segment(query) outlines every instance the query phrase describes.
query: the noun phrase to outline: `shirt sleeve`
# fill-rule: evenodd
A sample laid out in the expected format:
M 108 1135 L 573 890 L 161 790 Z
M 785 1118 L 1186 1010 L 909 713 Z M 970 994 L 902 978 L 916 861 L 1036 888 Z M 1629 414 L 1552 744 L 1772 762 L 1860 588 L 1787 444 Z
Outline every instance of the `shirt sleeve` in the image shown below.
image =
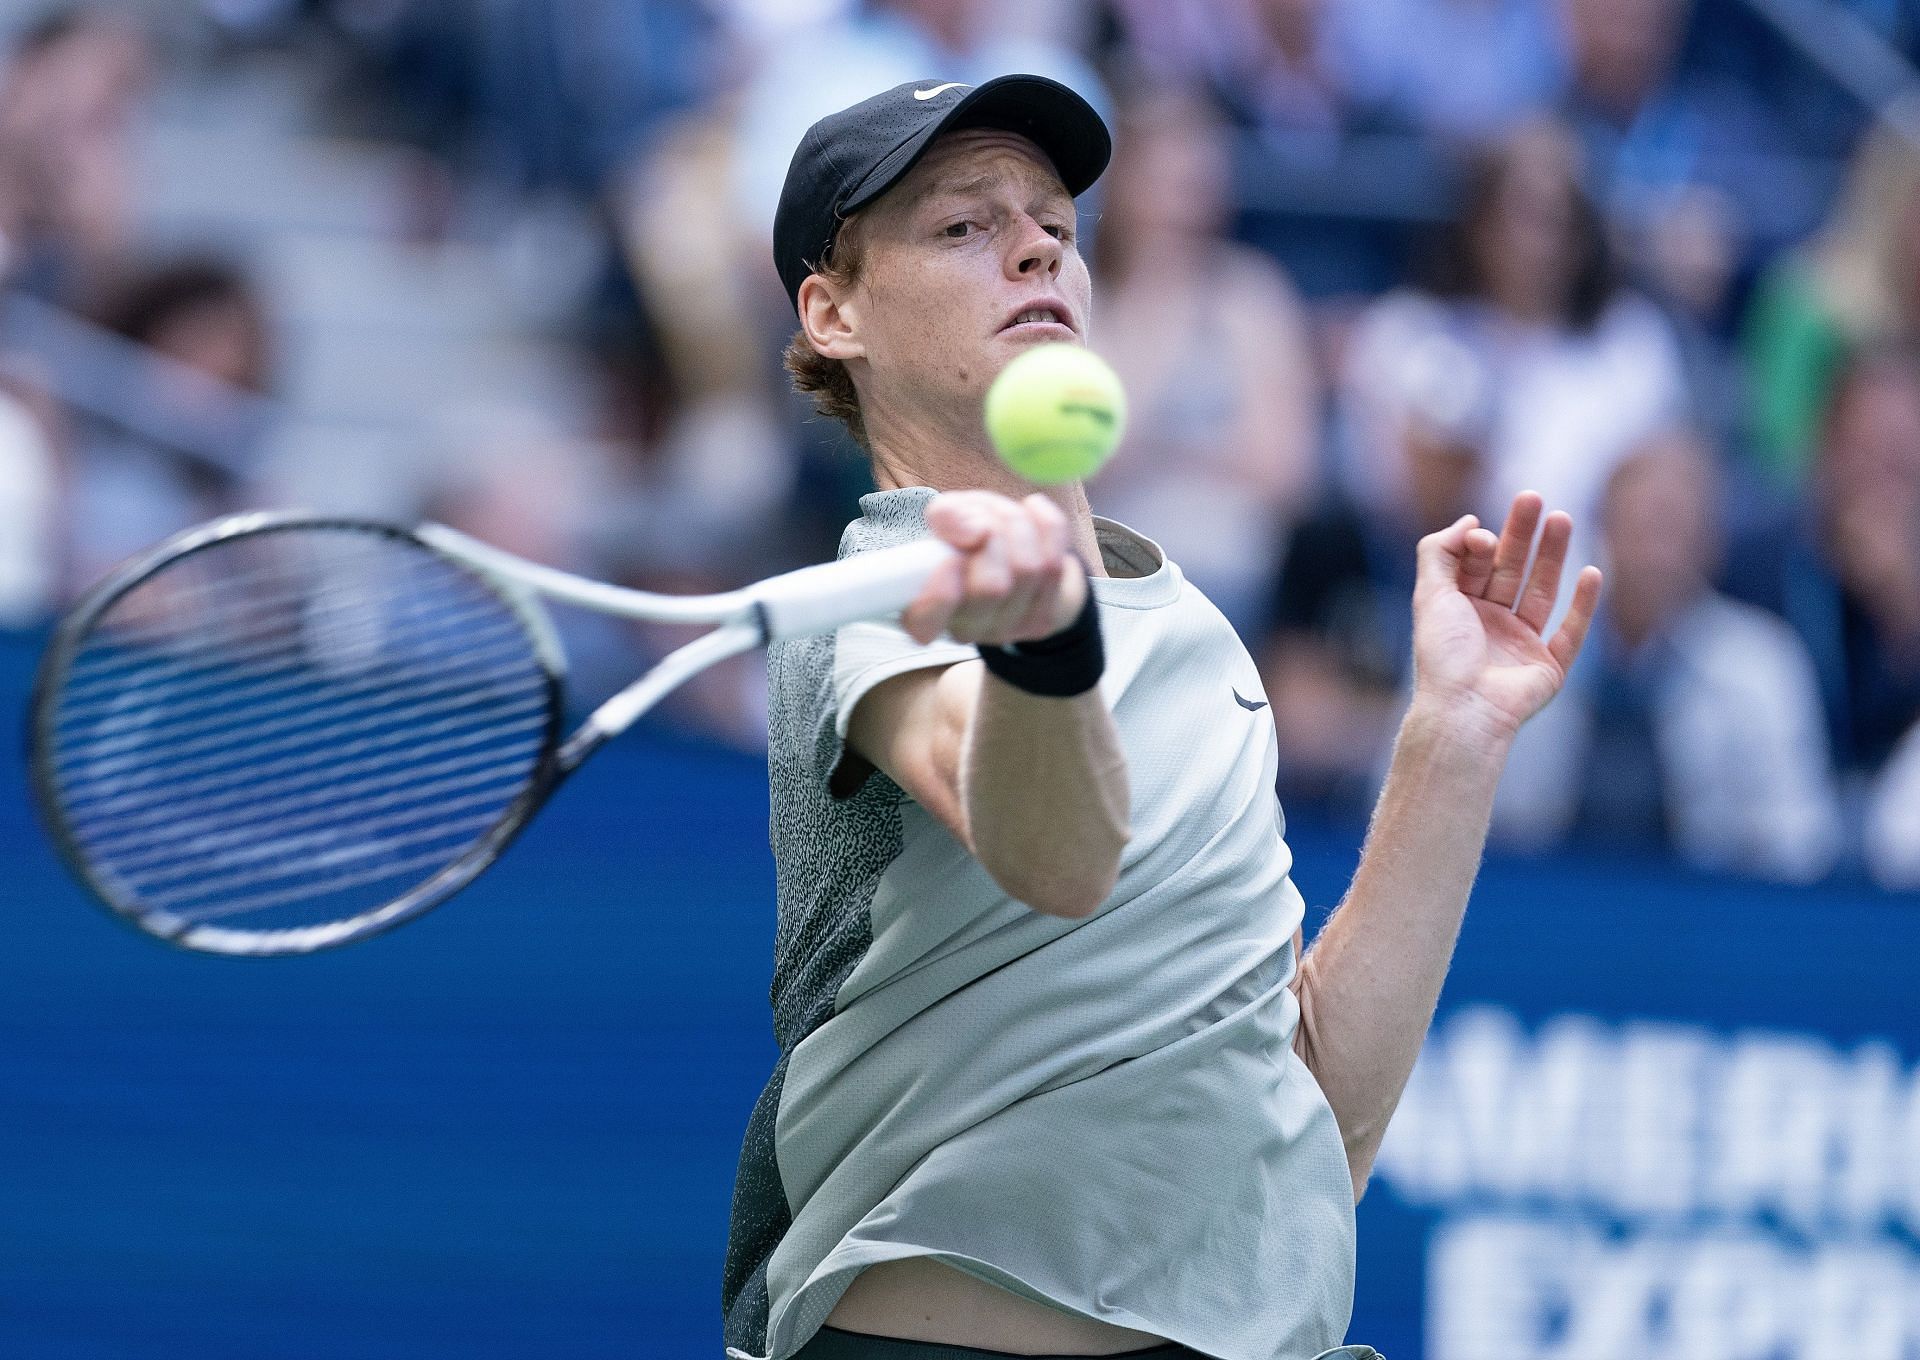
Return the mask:
M 870 691 L 886 680 L 919 670 L 936 669 L 979 658 L 977 648 L 942 637 L 929 644 L 918 643 L 894 622 L 864 621 L 843 626 L 836 634 L 832 680 L 834 712 L 835 756 L 829 771 L 829 789 L 835 798 L 846 798 L 857 792 L 874 769 L 870 763 L 845 745 L 853 710 Z

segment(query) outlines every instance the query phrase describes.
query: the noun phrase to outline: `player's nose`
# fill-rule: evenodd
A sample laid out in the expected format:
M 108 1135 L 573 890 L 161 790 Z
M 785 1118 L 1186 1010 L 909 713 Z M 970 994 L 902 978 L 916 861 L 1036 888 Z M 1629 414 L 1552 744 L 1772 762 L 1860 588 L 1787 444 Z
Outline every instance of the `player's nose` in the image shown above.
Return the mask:
M 1009 256 L 1013 266 L 1009 273 L 1016 278 L 1030 278 L 1043 274 L 1049 278 L 1057 277 L 1060 272 L 1064 255 L 1064 244 L 1035 220 L 1029 217 L 1023 219 L 1016 246 Z

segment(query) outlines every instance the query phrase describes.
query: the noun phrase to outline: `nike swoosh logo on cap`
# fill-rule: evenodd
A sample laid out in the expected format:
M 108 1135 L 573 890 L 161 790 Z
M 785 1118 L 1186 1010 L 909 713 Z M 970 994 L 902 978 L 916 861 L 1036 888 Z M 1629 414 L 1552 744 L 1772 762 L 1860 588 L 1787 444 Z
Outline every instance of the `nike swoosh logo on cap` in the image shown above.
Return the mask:
M 1242 707 L 1250 711 L 1257 711 L 1267 706 L 1267 702 L 1263 700 L 1258 702 L 1249 700 L 1240 695 L 1236 688 L 1233 693 L 1236 700 Z
M 957 88 L 969 88 L 965 82 L 949 82 L 924 90 L 915 90 L 913 93 L 916 100 L 923 101 L 933 98 L 946 91 Z

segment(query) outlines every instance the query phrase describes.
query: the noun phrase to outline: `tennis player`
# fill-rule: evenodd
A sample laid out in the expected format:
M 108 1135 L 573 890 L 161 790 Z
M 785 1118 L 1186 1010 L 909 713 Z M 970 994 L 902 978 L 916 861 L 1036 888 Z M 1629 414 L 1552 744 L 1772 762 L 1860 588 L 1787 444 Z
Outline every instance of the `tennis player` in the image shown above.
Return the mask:
M 842 540 L 842 557 L 936 534 L 960 552 L 894 625 L 862 623 L 773 649 L 770 766 L 779 912 L 772 997 L 781 1059 L 749 1122 L 738 1177 L 724 1290 L 728 1354 L 787 1360 L 949 1360 L 998 1354 L 1294 1360 L 1340 1351 L 1353 1296 L 1355 1202 L 1431 1019 L 1483 846 L 1496 779 L 1517 729 L 1559 689 L 1596 607 L 1599 572 L 1582 572 L 1565 623 L 1545 637 L 1572 526 L 1522 494 L 1498 536 L 1467 517 L 1421 542 L 1414 599 L 1416 683 L 1361 864 L 1346 899 L 1307 953 L 1275 789 L 1277 741 L 1254 662 L 1221 615 L 1141 533 L 1093 516 L 1079 485 L 1036 493 L 996 458 L 981 429 L 987 384 L 1024 347 L 1090 336 L 1093 292 L 1077 240 L 1074 201 L 1105 169 L 1110 138 L 1095 111 L 1060 84 L 1012 75 L 975 87 L 931 80 L 890 90 L 815 124 L 793 157 L 776 224 L 775 259 L 800 321 L 788 367 L 868 450 L 877 487 Z

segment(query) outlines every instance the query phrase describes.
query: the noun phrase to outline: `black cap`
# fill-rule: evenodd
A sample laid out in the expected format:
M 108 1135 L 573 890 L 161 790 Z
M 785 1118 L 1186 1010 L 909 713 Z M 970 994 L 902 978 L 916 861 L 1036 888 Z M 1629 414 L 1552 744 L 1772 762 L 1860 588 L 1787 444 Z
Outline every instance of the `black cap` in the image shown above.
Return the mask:
M 844 217 L 873 201 L 906 175 L 939 134 L 966 128 L 993 128 L 1027 136 L 1048 155 L 1069 193 L 1077 197 L 1097 180 L 1111 157 L 1111 137 L 1103 120 L 1086 100 L 1063 84 L 1035 75 L 1005 75 L 976 86 L 931 79 L 905 83 L 816 122 L 803 137 L 788 170 L 774 223 L 774 258 L 795 311 L 800 285 L 824 258 Z

